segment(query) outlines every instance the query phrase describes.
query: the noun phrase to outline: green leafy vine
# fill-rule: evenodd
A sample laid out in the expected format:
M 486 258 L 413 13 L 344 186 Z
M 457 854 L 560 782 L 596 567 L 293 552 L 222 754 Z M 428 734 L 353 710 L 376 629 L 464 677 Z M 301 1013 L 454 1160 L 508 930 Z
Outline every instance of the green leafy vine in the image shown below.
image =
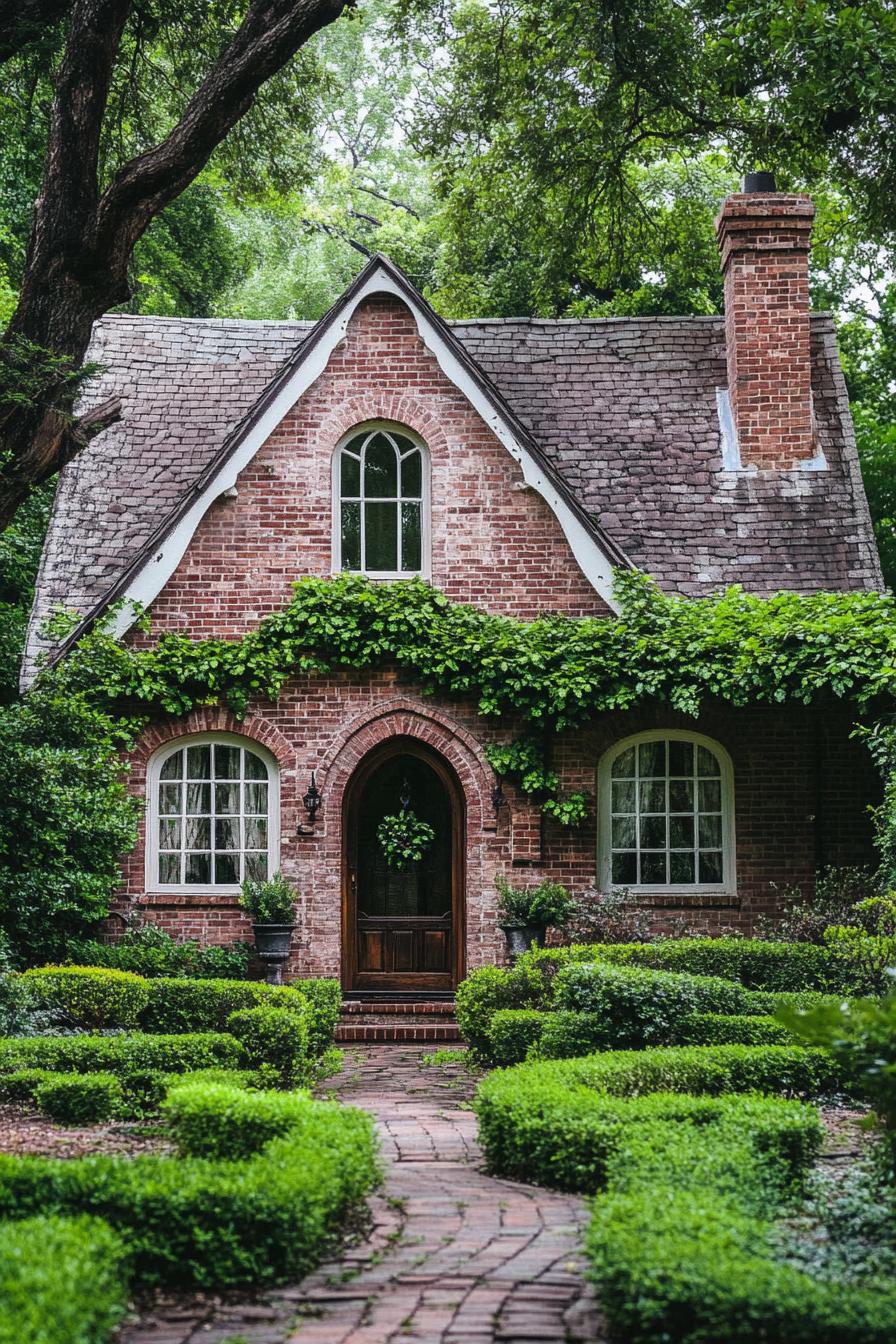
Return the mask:
M 563 795 L 538 743 L 605 713 L 658 702 L 695 716 L 705 703 L 749 704 L 816 703 L 838 697 L 862 712 L 892 698 L 896 687 L 896 599 L 886 592 L 750 595 L 735 586 L 713 598 L 691 599 L 664 594 L 645 574 L 625 572 L 616 577 L 619 616 L 606 619 L 551 615 L 526 623 L 456 603 L 419 579 L 379 584 L 359 576 L 300 579 L 289 604 L 239 640 L 191 640 L 187 634 L 164 633 L 152 647 L 132 648 L 100 629 L 82 639 L 56 669 L 43 673 L 67 689 L 91 696 L 120 716 L 160 711 L 180 716 L 201 705 L 225 703 L 240 717 L 254 700 L 277 698 L 289 678 L 344 669 L 393 668 L 428 694 L 473 700 L 480 714 L 531 730 L 516 741 L 488 749 L 497 773 L 510 775 L 554 817 L 571 825 L 584 817 L 586 804 L 582 794 Z
M 588 815 L 588 801 L 586 795 L 580 792 L 561 794 L 558 774 L 546 767 L 542 745 L 530 738 L 519 738 L 507 744 L 487 744 L 484 750 L 486 757 L 497 775 L 512 778 L 523 792 L 538 802 L 542 810 L 565 826 L 574 827 L 583 824 Z

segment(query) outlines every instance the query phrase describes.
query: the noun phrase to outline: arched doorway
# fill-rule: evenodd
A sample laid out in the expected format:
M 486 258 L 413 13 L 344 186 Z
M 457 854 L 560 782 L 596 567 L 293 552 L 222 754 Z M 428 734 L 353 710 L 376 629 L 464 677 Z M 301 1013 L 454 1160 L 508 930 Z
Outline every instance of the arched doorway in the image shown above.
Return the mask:
M 411 737 L 393 738 L 370 754 L 357 770 L 347 792 L 344 811 L 343 876 L 343 983 L 346 991 L 396 993 L 451 992 L 462 975 L 464 815 L 462 795 L 453 770 L 441 756 Z M 405 808 L 432 828 L 433 836 L 422 857 L 399 869 L 389 862 L 377 835 L 383 817 L 399 815 Z

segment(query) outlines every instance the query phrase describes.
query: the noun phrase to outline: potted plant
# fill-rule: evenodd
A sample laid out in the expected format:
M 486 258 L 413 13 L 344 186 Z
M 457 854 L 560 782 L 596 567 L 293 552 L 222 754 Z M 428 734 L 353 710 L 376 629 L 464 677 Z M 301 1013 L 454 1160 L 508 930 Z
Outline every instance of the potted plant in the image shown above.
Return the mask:
M 252 920 L 256 951 L 260 959 L 265 963 L 268 980 L 272 983 L 280 983 L 283 962 L 287 961 L 295 922 L 295 908 L 299 893 L 279 872 L 265 880 L 244 880 L 239 900 L 242 908 Z
M 546 880 L 531 888 L 516 888 L 510 885 L 503 876 L 497 875 L 495 881 L 499 894 L 498 910 L 500 927 L 504 932 L 511 957 L 515 957 L 528 950 L 533 942 L 544 947 L 546 927 L 561 925 L 571 918 L 578 906 L 561 884 Z

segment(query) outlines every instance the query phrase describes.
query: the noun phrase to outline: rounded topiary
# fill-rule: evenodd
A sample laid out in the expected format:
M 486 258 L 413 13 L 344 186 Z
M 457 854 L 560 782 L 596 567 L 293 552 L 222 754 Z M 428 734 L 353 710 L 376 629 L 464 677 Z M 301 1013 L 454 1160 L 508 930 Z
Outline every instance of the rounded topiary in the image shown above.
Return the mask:
M 265 1007 L 238 1010 L 227 1018 L 227 1030 L 241 1042 L 246 1050 L 250 1067 L 262 1069 L 274 1076 L 281 1086 L 292 1086 L 306 1081 L 311 1063 L 308 1050 L 308 1031 L 304 1013 L 292 1009 Z
M 26 971 L 22 978 L 30 985 L 35 996 L 44 1006 L 63 1017 L 67 1024 L 83 1029 L 136 1028 L 149 1000 L 149 984 L 146 979 L 133 973 L 111 969 L 76 966 L 46 966 Z
M 110 1073 L 99 1072 L 82 1074 L 51 1074 L 34 1089 L 34 1100 L 40 1111 L 58 1123 L 70 1125 L 89 1125 L 110 1119 L 121 1112 L 124 1098 L 122 1086 L 118 1078 Z

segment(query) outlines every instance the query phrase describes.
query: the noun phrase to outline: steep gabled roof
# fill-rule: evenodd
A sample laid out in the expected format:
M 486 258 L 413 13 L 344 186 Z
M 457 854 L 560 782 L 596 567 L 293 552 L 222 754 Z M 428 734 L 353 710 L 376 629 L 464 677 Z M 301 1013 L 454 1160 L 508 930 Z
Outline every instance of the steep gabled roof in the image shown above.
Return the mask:
M 590 516 L 480 366 L 390 259 L 377 253 L 329 310 L 307 333 L 245 415 L 235 425 L 194 482 L 184 492 L 113 583 L 60 648 L 60 654 L 114 603 L 124 600 L 113 627 L 120 635 L 134 622 L 133 605 L 148 607 L 171 576 L 209 506 L 236 482 L 238 476 L 290 409 L 322 372 L 360 302 L 376 294 L 393 294 L 405 303 L 415 319 L 419 333 L 447 377 L 462 391 L 522 468 L 526 483 L 541 494 L 554 512 L 581 567 L 606 602 L 613 607 L 612 569 L 631 566 L 627 556 Z
M 826 471 L 740 472 L 728 470 L 722 458 L 716 396 L 725 383 L 724 330 L 721 318 L 651 318 L 576 320 L 508 319 L 445 323 L 437 317 L 390 262 L 377 257 L 319 324 L 109 316 L 97 324 L 89 357 L 107 370 L 91 385 L 90 402 L 118 393 L 124 401 L 124 420 L 97 438 L 62 474 L 41 568 L 28 642 L 26 676 L 44 644 L 38 633 L 43 620 L 59 604 L 93 618 L 145 576 L 152 581 L 137 599 L 145 602 L 176 550 L 164 549 L 180 527 L 186 535 L 211 501 L 237 476 L 243 459 L 296 396 L 297 379 L 314 380 L 358 302 L 370 292 L 393 293 L 409 306 L 450 377 L 478 402 L 481 412 L 570 530 L 603 584 L 611 566 L 633 562 L 671 590 L 698 596 L 737 581 L 754 591 L 874 588 L 881 580 L 830 318 L 813 317 L 813 388 L 819 440 L 827 463 Z

